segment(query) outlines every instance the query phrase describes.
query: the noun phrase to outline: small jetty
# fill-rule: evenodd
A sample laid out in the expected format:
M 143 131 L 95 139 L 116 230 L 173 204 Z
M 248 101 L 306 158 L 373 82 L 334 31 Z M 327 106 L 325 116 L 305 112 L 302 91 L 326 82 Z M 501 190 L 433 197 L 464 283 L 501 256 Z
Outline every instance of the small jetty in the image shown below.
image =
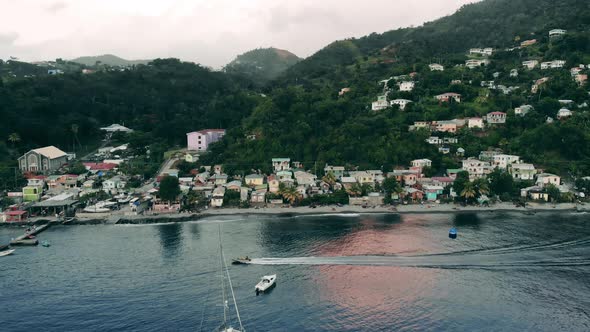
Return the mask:
M 32 246 L 40 244 L 38 240 L 34 238 L 30 238 L 39 234 L 48 229 L 51 225 L 51 223 L 47 223 L 38 227 L 31 228 L 30 231 L 29 231 L 22 235 L 10 241 L 10 245 L 28 245 Z

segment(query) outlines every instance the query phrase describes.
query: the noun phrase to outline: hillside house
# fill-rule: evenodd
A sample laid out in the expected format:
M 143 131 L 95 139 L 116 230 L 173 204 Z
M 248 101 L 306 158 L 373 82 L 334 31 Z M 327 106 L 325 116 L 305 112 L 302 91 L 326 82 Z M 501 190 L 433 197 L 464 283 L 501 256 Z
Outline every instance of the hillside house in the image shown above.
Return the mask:
M 518 107 L 517 107 L 514 109 L 515 115 L 523 117 L 524 116 L 531 111 L 534 110 L 533 106 L 529 105 L 522 105 Z
M 118 124 L 112 124 L 108 126 L 99 129 L 108 133 L 122 132 L 125 133 L 133 132 L 133 130 L 122 125 Z
M 561 178 L 558 176 L 553 174 L 547 173 L 542 173 L 537 175 L 536 184 L 540 186 L 546 186 L 550 184 L 557 186 L 561 185 Z
M 486 66 L 491 62 L 487 59 L 470 59 L 465 62 L 465 66 L 470 69 L 473 69 L 478 68 L 482 66 Z
M 41 172 L 45 174 L 57 171 L 62 166 L 67 163 L 67 154 L 63 151 L 53 146 L 49 146 L 32 150 L 31 150 L 19 158 L 18 157 L 19 169 L 23 172 Z
M 415 82 L 411 81 L 404 81 L 399 83 L 399 91 L 404 92 L 412 92 L 415 86 Z
M 412 168 L 413 167 L 414 167 L 422 169 L 426 167 L 432 167 L 432 161 L 428 159 L 418 159 L 411 161 Z
M 280 182 L 284 182 L 287 180 L 292 180 L 293 178 L 293 173 L 290 171 L 280 171 L 276 173 L 277 177 L 278 178 Z
M 442 139 L 437 136 L 432 136 L 425 140 L 428 144 L 435 145 L 442 145 L 443 143 L 443 139 Z
M 478 160 L 479 159 L 470 158 L 462 161 L 462 169 L 469 173 L 470 180 L 474 180 L 474 179 L 486 177 L 488 175 L 492 172 L 492 168 L 491 163 Z
M 435 96 L 435 98 L 441 102 L 449 102 L 452 98 L 455 102 L 460 103 L 461 101 L 461 95 L 456 93 L 446 93 L 439 95 Z
M 484 122 L 483 118 L 478 117 L 474 117 L 472 118 L 468 118 L 467 120 L 468 126 L 468 128 L 472 129 L 475 128 L 483 129 L 484 127 Z
M 411 186 L 416 184 L 418 179 L 420 175 L 420 171 L 418 170 L 393 170 L 392 172 L 388 174 L 388 177 L 395 177 L 398 182 L 398 183 L 402 183 L 408 186 Z
M 554 29 L 549 31 L 549 37 L 552 38 L 560 37 L 566 34 L 567 31 L 563 29 Z
M 506 113 L 502 112 L 490 112 L 492 113 L 488 113 L 486 117 L 487 123 L 492 124 L 504 124 L 506 121 Z
M 521 163 L 517 163 L 509 165 L 508 170 L 509 174 L 516 180 L 533 180 L 536 173 L 536 170 L 533 164 Z
M 189 151 L 207 151 L 210 144 L 214 143 L 220 140 L 224 137 L 226 132 L 225 129 L 207 129 L 205 130 L 197 131 L 195 132 L 187 133 L 187 147 Z
M 521 157 L 514 155 L 500 154 L 496 154 L 498 155 L 493 156 L 493 166 L 497 168 L 503 169 L 507 169 L 509 165 L 519 163 Z
M 264 183 L 264 176 L 259 174 L 251 174 L 246 176 L 245 177 L 245 184 L 248 186 L 256 186 L 263 185 Z
M 570 73 L 572 77 L 578 74 L 583 71 L 583 68 L 579 67 L 574 67 L 570 69 Z
M 519 74 L 517 69 L 511 69 L 510 74 L 509 76 L 512 77 L 518 77 Z
M 432 123 L 434 131 L 441 132 L 456 133 L 458 128 L 457 124 L 454 120 L 450 120 L 448 121 L 436 121 Z
M 290 158 L 272 158 L 272 165 L 275 173 L 281 171 L 289 170 L 291 169 L 290 162 Z
M 407 104 L 412 103 L 412 101 L 411 100 L 403 99 L 396 99 L 392 101 L 391 100 L 391 105 L 398 105 L 400 110 L 404 110 Z
M 431 128 L 431 122 L 425 121 L 416 121 L 413 126 L 410 127 L 410 131 L 414 130 L 425 129 L 430 130 Z
M 531 46 L 537 43 L 537 40 L 536 39 L 532 39 L 530 40 L 526 40 L 520 43 L 521 48 L 522 47 L 526 47 Z
M 342 88 L 339 92 L 339 96 L 342 96 L 351 91 L 351 89 L 349 88 Z
M 543 70 L 548 69 L 552 69 L 563 68 L 565 65 L 566 61 L 564 60 L 552 60 L 554 61 L 545 62 L 541 63 L 541 69 Z
M 588 79 L 588 75 L 586 74 L 578 74 L 574 76 L 574 79 L 577 84 L 581 86 L 585 85 Z
M 535 68 L 539 65 L 539 61 L 535 60 L 529 60 L 522 62 L 523 67 L 528 68 L 526 69 L 531 70 Z
M 533 93 L 536 93 L 539 89 L 541 85 L 542 85 L 548 81 L 549 81 L 549 79 L 548 77 L 544 77 L 544 78 L 539 79 L 535 81 L 531 89 L 532 94 Z
M 471 48 L 469 52 L 470 55 L 489 56 L 491 56 L 492 55 L 494 51 L 493 48 Z
M 378 100 L 372 103 L 372 111 L 378 111 L 383 110 L 389 107 L 391 105 L 390 104 L 387 99 L 387 96 L 385 95 L 380 95 L 382 96 L 378 96 Z
M 574 113 L 570 110 L 566 108 L 561 108 L 557 113 L 557 119 L 561 120 L 572 116 L 573 114 Z
M 344 177 L 345 167 L 341 166 L 331 166 L 327 164 L 326 165 L 324 168 L 324 172 L 325 174 L 332 173 L 336 179 L 340 179 L 343 175 Z
M 436 63 L 432 63 L 434 64 L 430 64 L 429 67 L 430 71 L 444 71 L 444 66 L 441 65 Z

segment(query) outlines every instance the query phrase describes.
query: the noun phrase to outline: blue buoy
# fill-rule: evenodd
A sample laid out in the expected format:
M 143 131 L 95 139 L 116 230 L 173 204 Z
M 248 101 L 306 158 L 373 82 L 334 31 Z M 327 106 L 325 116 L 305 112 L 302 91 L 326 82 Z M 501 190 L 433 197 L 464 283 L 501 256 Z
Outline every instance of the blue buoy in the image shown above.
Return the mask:
M 449 238 L 454 239 L 458 238 L 457 237 L 457 232 L 456 228 L 451 228 L 449 231 Z

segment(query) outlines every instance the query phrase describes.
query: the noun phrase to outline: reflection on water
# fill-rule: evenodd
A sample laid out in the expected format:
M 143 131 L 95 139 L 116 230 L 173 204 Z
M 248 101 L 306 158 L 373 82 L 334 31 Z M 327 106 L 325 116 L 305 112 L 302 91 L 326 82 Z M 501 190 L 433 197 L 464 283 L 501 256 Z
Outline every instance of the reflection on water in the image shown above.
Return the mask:
M 478 230 L 480 227 L 481 221 L 479 216 L 475 213 L 460 213 L 455 215 L 454 214 L 453 222 L 453 226 L 463 228 L 472 228 Z
M 162 248 L 162 252 L 163 256 L 170 258 L 176 257 L 182 249 L 183 233 L 183 225 L 179 223 L 170 224 L 157 226 L 157 232 L 160 238 L 160 243 Z

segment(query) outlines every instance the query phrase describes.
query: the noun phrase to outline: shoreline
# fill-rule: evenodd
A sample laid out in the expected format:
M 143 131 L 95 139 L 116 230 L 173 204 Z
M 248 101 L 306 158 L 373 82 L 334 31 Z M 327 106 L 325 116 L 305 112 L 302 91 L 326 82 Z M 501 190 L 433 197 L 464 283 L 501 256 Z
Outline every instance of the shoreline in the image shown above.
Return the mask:
M 396 214 L 400 215 L 407 214 L 450 214 L 473 213 L 518 212 L 528 214 L 556 212 L 590 212 L 590 205 L 569 203 L 550 204 L 530 203 L 526 208 L 507 203 L 499 203 L 488 207 L 472 206 L 462 206 L 454 204 L 422 204 L 364 208 L 360 206 L 327 206 L 312 208 L 308 207 L 264 208 L 232 208 L 210 209 L 197 213 L 177 213 L 150 215 L 124 216 L 116 216 L 89 218 L 76 218 L 64 226 L 71 225 L 134 224 L 149 224 L 183 222 L 194 221 L 211 217 L 239 215 L 250 216 L 274 216 L 287 218 L 297 216 L 312 216 L 347 215 Z M 0 223 L 0 227 L 18 227 L 27 225 L 51 223 L 62 224 L 60 220 L 53 218 L 40 218 L 21 222 L 10 222 Z M 117 222 L 109 222 L 114 217 Z

